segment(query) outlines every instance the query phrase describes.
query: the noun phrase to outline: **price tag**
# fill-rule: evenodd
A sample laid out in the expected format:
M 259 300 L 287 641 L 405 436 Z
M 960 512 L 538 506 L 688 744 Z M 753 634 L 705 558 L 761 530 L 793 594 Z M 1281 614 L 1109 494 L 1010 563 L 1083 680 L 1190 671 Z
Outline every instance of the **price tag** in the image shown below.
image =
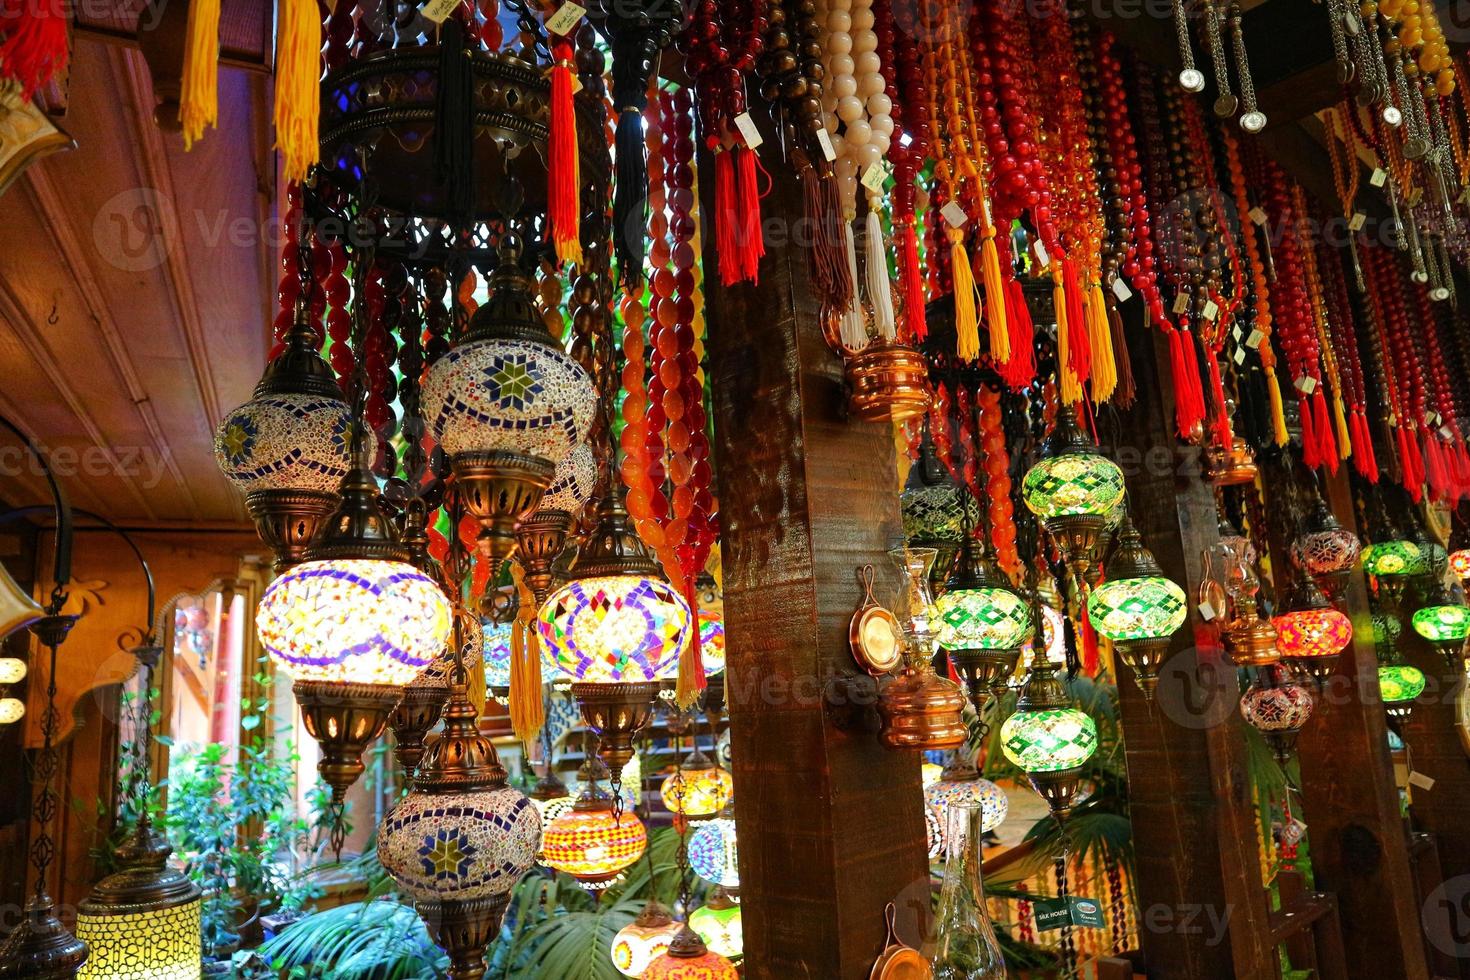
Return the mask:
M 1385 170 L 1381 168 L 1375 168 L 1370 177 L 1370 184 L 1375 187 L 1383 187 L 1387 178 L 1387 174 Z
M 949 201 L 941 210 L 941 215 L 952 228 L 960 228 L 967 222 L 968 218 L 963 208 L 957 202 Z
M 1362 229 L 1366 220 L 1366 215 L 1362 212 L 1355 212 L 1351 217 L 1348 223 L 1348 229 L 1354 233 Z
M 586 9 L 571 0 L 566 0 L 545 23 L 546 30 L 550 34 L 567 36 L 586 13 Z
M 1261 226 L 1267 222 L 1267 214 L 1258 206 L 1250 209 L 1248 214 L 1251 219 L 1256 225 Z
M 1217 613 L 1212 604 L 1208 600 L 1198 604 L 1197 610 L 1201 618 L 1207 622 L 1213 621 L 1216 617 Z
M 1238 343 L 1242 341 L 1244 334 L 1242 328 L 1237 324 L 1232 329 L 1231 335 L 1233 340 Z
M 1213 321 L 1218 314 L 1219 310 L 1217 304 L 1212 300 L 1206 302 L 1202 310 L 1202 314 L 1203 318 L 1209 321 Z
M 1440 426 L 1439 432 L 1444 439 L 1448 441 L 1453 441 L 1455 435 L 1452 429 L 1448 425 Z
M 573 73 L 570 78 L 572 95 L 574 95 L 582 91 L 584 86 L 579 76 L 575 73 Z
M 1114 294 L 1120 302 L 1125 302 L 1132 297 L 1133 294 L 1122 276 L 1118 276 L 1113 279 L 1111 288 Z
M 836 160 L 836 153 L 829 134 L 825 129 L 820 129 L 817 133 L 818 140 L 825 159 L 830 162 Z
M 1190 303 L 1189 296 L 1183 293 L 1179 293 L 1176 297 L 1172 308 L 1172 312 L 1177 315 L 1183 314 L 1188 311 Z
M 1245 350 L 1242 348 L 1237 348 L 1234 355 L 1234 360 L 1237 365 L 1243 365 L 1246 359 Z
M 753 150 L 757 149 L 763 142 L 763 138 L 759 132 L 749 112 L 742 112 L 734 120 L 737 129 L 747 148 Z
M 1094 899 L 1082 897 L 1036 899 L 1032 901 L 1032 910 L 1036 931 L 1041 932 L 1055 930 L 1069 925 L 1087 928 L 1104 928 L 1106 924 L 1099 903 Z
M 888 167 L 881 161 L 865 168 L 861 181 L 862 186 L 875 193 L 881 193 L 889 176 Z
M 1317 387 L 1318 383 L 1314 378 L 1304 375 L 1296 380 L 1295 387 L 1304 395 L 1310 396 L 1314 393 Z
M 1253 329 L 1245 341 L 1246 346 L 1252 349 L 1258 349 L 1260 345 L 1265 338 L 1265 334 L 1258 329 Z
M 1033 248 L 1040 268 L 1044 269 L 1048 267 L 1050 263 L 1049 254 L 1046 249 L 1043 242 L 1038 238 L 1033 244 Z
M 1434 779 L 1420 772 L 1411 772 L 1408 777 L 1409 784 L 1426 792 L 1431 790 L 1435 783 Z
M 425 18 L 436 24 L 441 24 L 453 11 L 459 7 L 461 0 L 429 0 L 420 11 Z
M 1423 421 L 1426 426 L 1432 427 L 1437 423 L 1436 413 L 1431 410 L 1425 412 Z
M 1072 920 L 1074 925 L 1086 928 L 1102 929 L 1106 925 L 1100 905 L 1095 899 L 1083 897 L 1075 897 L 1070 899 Z

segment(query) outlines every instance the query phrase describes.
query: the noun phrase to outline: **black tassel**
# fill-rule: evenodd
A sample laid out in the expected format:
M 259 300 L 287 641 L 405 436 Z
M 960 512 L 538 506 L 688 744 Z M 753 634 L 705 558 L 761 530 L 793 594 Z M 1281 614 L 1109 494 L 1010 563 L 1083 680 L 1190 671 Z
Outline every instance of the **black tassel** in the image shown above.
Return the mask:
M 614 244 L 621 281 L 627 287 L 641 279 L 644 259 L 647 221 L 648 183 L 642 113 L 639 109 L 628 108 L 620 112 L 615 133 L 615 190 L 613 206 Z
M 467 228 L 473 219 L 475 198 L 473 113 L 474 109 L 473 71 L 461 23 L 451 18 L 442 25 L 439 50 L 439 84 L 436 103 L 435 134 L 435 175 L 444 193 L 447 215 L 451 223 L 461 229 Z

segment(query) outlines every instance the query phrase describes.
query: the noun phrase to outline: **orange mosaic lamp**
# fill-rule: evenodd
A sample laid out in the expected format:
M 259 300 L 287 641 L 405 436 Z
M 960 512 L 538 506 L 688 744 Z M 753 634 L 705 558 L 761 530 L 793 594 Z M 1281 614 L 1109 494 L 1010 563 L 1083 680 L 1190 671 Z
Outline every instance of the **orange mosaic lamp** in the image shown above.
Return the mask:
M 542 860 L 547 866 L 570 875 L 586 887 L 598 890 L 612 883 L 643 854 L 647 846 L 647 831 L 641 820 L 634 814 L 615 811 L 613 800 L 593 783 L 589 784 L 572 808 L 551 822 L 544 832 L 542 844 Z
M 709 950 L 697 933 L 686 925 L 675 938 L 667 951 L 653 960 L 643 974 L 644 980 L 737 980 L 739 974 L 728 959 Z
M 1272 622 L 1277 632 L 1276 646 L 1283 658 L 1303 668 L 1320 682 L 1331 672 L 1338 656 L 1352 640 L 1353 633 L 1351 621 L 1344 613 L 1332 607 L 1310 576 L 1301 574 L 1282 604 L 1284 611 L 1273 617 Z

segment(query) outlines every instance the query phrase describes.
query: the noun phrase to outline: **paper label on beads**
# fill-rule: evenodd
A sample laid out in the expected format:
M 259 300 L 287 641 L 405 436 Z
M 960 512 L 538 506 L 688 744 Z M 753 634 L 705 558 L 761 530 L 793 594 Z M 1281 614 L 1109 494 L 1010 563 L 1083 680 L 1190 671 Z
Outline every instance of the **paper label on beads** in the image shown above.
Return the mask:
M 1366 215 L 1362 212 L 1355 212 L 1351 217 L 1347 226 L 1350 231 L 1356 232 L 1362 229 L 1366 221 Z
M 1209 300 L 1205 304 L 1202 310 L 1201 314 L 1204 319 L 1208 321 L 1212 321 L 1216 319 L 1219 309 L 1217 305 L 1213 300 Z
M 1234 361 L 1239 366 L 1244 364 L 1246 357 L 1244 348 L 1237 348 L 1234 355 Z
M 1125 302 L 1134 295 L 1122 276 L 1118 276 L 1113 279 L 1111 287 L 1112 291 L 1120 302 Z
M 862 186 L 875 193 L 881 193 L 890 174 L 886 165 L 881 161 L 865 168 L 860 181 Z
M 1416 771 L 1410 773 L 1408 777 L 1409 784 L 1425 791 L 1430 791 L 1435 784 L 1435 780 L 1431 777 L 1422 773 Z
M 967 223 L 968 217 L 962 207 L 956 201 L 949 201 L 941 210 L 941 215 L 949 225 L 958 229 Z
M 735 125 L 747 148 L 754 151 L 763 143 L 763 139 L 748 111 L 739 114 L 734 120 Z
M 460 6 L 461 0 L 430 0 L 421 8 L 420 13 L 427 19 L 436 24 L 442 24 L 452 12 Z
M 1264 225 L 1267 220 L 1267 215 L 1262 208 L 1258 206 L 1250 209 L 1248 214 L 1252 221 L 1257 225 Z
M 1265 334 L 1260 329 L 1253 329 L 1245 341 L 1246 346 L 1254 350 L 1258 348 L 1265 338 Z
M 1201 618 L 1207 622 L 1212 621 L 1216 618 L 1217 613 L 1212 604 L 1208 601 L 1203 601 L 1198 604 L 1197 609 Z
M 1190 301 L 1188 294 L 1180 293 L 1176 297 L 1172 307 L 1172 312 L 1177 315 L 1181 315 L 1189 311 Z
M 1387 174 L 1385 170 L 1381 168 L 1375 168 L 1370 177 L 1370 184 L 1375 187 L 1383 187 L 1387 178 Z
M 1309 376 L 1303 376 L 1297 379 L 1294 386 L 1304 395 L 1310 396 L 1315 392 L 1318 382 L 1313 378 Z
M 586 13 L 586 9 L 571 0 L 566 0 L 545 23 L 546 30 L 550 34 L 566 36 L 574 28 Z
M 1441 436 L 1447 441 L 1453 441 L 1455 433 L 1448 425 L 1444 425 L 1438 430 Z
M 1033 244 L 1034 251 L 1039 267 L 1044 269 L 1050 266 L 1050 257 L 1042 241 L 1038 238 Z
M 828 133 L 825 128 L 817 130 L 817 137 L 824 157 L 828 162 L 835 161 L 836 157 L 836 153 Z

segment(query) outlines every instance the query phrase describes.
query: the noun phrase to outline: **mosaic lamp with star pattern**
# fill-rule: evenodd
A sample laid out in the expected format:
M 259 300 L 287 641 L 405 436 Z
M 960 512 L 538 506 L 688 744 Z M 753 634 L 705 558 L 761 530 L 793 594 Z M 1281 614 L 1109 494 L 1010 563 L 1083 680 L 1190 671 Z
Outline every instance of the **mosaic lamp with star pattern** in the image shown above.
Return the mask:
M 1331 605 L 1309 574 L 1302 570 L 1281 602 L 1281 611 L 1271 619 L 1277 633 L 1276 646 L 1283 659 L 1303 669 L 1320 682 L 1330 674 L 1340 653 L 1352 641 L 1353 631 L 1351 621 L 1345 614 Z

